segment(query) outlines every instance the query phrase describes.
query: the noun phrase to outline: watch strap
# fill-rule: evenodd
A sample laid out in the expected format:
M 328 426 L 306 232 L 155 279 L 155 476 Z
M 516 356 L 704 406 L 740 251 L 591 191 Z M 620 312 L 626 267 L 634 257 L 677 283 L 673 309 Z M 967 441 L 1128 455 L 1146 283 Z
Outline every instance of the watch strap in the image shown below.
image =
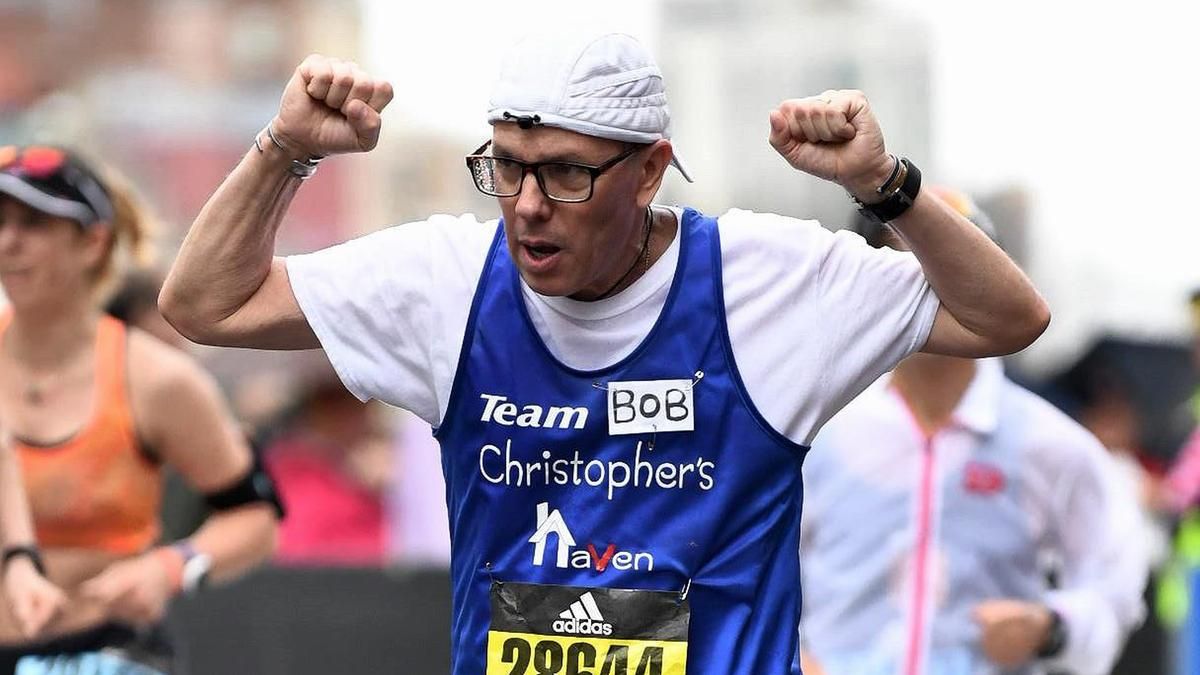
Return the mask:
M 0 572 L 6 569 L 10 561 L 19 557 L 24 557 L 28 558 L 35 569 L 42 576 L 46 576 L 46 569 L 44 561 L 39 548 L 35 545 L 15 545 L 3 547 L 2 559 L 0 562 Z
M 1039 647 L 1037 653 L 1038 659 L 1046 659 L 1053 658 L 1061 654 L 1067 644 L 1067 627 L 1060 613 L 1052 608 L 1047 608 L 1051 617 L 1051 624 L 1045 639 Z
M 907 158 L 899 158 L 897 164 L 904 176 L 899 186 L 889 191 L 882 201 L 872 204 L 866 204 L 855 198 L 861 212 L 870 219 L 882 222 L 891 222 L 907 211 L 914 203 L 920 190 L 922 177 L 919 169 Z

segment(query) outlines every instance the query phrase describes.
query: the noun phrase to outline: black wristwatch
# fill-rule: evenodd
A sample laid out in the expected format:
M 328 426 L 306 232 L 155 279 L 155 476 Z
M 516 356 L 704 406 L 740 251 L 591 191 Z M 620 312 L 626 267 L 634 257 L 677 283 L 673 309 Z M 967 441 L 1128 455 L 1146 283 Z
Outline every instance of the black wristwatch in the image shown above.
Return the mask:
M 1038 659 L 1047 659 L 1056 657 L 1064 650 L 1068 638 L 1066 625 L 1059 613 L 1053 609 L 1047 608 L 1051 616 L 1051 624 L 1045 639 L 1039 647 L 1037 653 Z
M 35 545 L 16 545 L 3 548 L 2 559 L 0 562 L 0 574 L 5 571 L 10 561 L 18 557 L 27 557 L 35 569 L 40 575 L 45 576 L 46 572 L 45 564 L 40 551 Z
M 870 221 L 881 224 L 894 220 L 908 210 L 916 200 L 921 184 L 921 174 L 918 168 L 906 158 L 898 158 L 893 176 L 876 190 L 885 196 L 882 201 L 868 205 L 851 195 L 851 197 L 857 205 L 860 213 Z

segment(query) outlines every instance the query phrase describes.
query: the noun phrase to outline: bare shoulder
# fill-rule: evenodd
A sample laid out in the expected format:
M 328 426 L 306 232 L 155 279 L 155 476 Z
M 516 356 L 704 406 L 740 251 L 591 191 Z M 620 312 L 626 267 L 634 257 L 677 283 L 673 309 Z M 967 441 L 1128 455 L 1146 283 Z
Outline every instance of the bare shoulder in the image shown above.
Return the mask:
M 220 395 L 214 378 L 208 373 L 188 354 L 134 327 L 128 327 L 128 350 L 127 348 L 129 395 L 137 426 L 149 436 L 154 436 L 154 430 L 168 424 L 179 415 L 185 415 L 198 406 L 205 406 L 218 399 Z
M 133 326 L 128 326 L 128 350 L 129 376 L 132 395 L 168 393 L 177 389 L 204 385 L 212 379 L 190 355 Z

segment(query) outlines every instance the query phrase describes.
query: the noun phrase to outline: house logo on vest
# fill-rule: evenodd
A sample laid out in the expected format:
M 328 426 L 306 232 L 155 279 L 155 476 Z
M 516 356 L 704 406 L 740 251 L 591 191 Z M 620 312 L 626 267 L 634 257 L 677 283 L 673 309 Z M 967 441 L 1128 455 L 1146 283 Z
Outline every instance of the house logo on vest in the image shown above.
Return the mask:
M 577 601 L 573 602 L 567 610 L 562 611 L 552 625 L 554 632 L 578 635 L 612 636 L 613 625 L 605 621 L 590 591 L 581 595 Z
M 562 569 L 593 570 L 597 573 L 602 573 L 611 566 L 617 570 L 652 571 L 654 567 L 654 556 L 648 552 L 634 552 L 618 549 L 616 544 L 610 543 L 601 551 L 594 543 L 588 543 L 582 548 L 577 547 L 576 540 L 558 508 L 551 510 L 547 501 L 537 504 L 537 527 L 528 542 L 534 545 L 532 564 L 539 567 L 549 564 Z M 546 563 L 546 550 L 551 537 L 556 546 L 552 562 Z

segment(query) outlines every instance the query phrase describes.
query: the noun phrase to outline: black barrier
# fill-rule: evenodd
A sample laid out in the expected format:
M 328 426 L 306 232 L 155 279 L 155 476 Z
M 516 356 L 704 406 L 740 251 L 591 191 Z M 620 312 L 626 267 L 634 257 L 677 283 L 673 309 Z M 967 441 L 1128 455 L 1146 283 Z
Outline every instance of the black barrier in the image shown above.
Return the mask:
M 299 569 L 268 568 L 226 587 L 208 590 L 174 604 L 168 627 L 179 639 L 179 672 L 188 675 L 442 675 L 449 673 L 450 589 L 449 573 L 439 570 Z

